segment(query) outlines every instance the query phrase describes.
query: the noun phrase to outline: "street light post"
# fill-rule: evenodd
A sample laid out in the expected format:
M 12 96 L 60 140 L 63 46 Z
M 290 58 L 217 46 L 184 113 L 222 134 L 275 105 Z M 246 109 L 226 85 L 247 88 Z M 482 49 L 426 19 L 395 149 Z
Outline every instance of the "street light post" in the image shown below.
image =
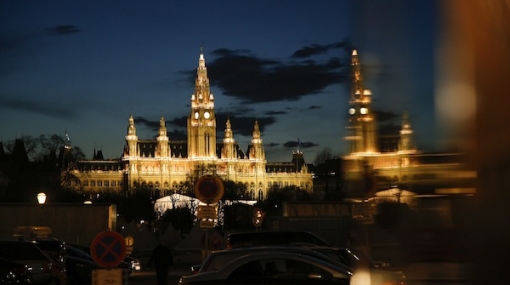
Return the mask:
M 37 200 L 40 206 L 44 205 L 44 204 L 46 201 L 47 196 L 46 195 L 44 192 L 41 192 L 37 194 Z M 39 213 L 40 225 L 44 224 L 43 223 L 43 218 L 42 207 L 39 207 Z

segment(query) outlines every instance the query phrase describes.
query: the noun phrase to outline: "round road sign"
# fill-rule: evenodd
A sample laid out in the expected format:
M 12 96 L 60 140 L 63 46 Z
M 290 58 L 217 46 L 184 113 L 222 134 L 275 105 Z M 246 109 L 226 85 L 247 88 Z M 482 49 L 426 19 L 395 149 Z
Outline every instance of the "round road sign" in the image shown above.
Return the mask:
M 195 184 L 194 188 L 195 196 L 202 202 L 208 204 L 212 204 L 218 202 L 224 194 L 224 187 L 223 183 L 219 177 L 212 175 L 205 175 L 200 178 Z
M 107 231 L 97 234 L 92 241 L 90 248 L 91 255 L 94 261 L 99 265 L 106 268 L 111 268 L 115 267 L 123 261 L 125 257 L 126 253 L 126 245 L 124 237 L 120 234 L 116 232 L 112 231 Z

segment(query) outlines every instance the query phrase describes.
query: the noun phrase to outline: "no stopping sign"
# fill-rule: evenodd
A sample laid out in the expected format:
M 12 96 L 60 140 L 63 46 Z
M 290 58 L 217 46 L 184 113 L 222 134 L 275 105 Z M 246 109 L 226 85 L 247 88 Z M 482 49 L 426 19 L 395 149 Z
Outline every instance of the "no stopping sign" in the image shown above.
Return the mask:
M 219 177 L 212 175 L 205 175 L 200 178 L 195 184 L 194 188 L 195 196 L 202 202 L 208 204 L 212 204 L 218 202 L 224 194 L 224 187 L 223 183 Z
M 118 233 L 113 231 L 106 231 L 98 234 L 96 236 L 92 241 L 90 248 L 91 255 L 94 261 L 99 265 L 106 268 L 111 268 L 115 267 L 121 263 L 124 259 L 126 254 L 126 246 L 124 237 Z

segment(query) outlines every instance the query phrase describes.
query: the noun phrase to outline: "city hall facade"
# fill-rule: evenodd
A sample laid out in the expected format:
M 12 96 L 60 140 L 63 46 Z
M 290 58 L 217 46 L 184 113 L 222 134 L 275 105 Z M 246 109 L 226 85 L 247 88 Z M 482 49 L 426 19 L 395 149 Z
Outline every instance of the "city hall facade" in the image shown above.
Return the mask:
M 217 139 L 217 120 L 215 114 L 215 99 L 211 92 L 204 56 L 202 50 L 199 57 L 194 93 L 191 96 L 190 109 L 187 119 L 187 140 L 183 141 L 169 139 L 164 117 L 160 118 L 159 130 L 155 139 L 145 139 L 137 137 L 136 122 L 133 115 L 129 116 L 123 154 L 120 159 L 103 159 L 101 152 L 94 151 L 94 158 L 90 160 L 83 160 L 73 164 L 61 175 L 73 178 L 65 179 L 67 186 L 84 193 L 96 193 L 106 191 L 111 191 L 131 193 L 141 189 L 157 190 L 162 195 L 187 190 L 202 175 L 211 174 L 218 175 L 222 180 L 245 184 L 246 188 L 246 199 L 265 199 L 268 189 L 278 187 L 294 186 L 309 192 L 313 191 L 313 179 L 304 159 L 303 152 L 298 149 L 294 150 L 288 162 L 267 162 L 261 133 L 258 122 L 254 121 L 251 143 L 245 152 L 241 149 L 235 138 L 230 119 L 224 122 L 224 136 L 222 140 Z

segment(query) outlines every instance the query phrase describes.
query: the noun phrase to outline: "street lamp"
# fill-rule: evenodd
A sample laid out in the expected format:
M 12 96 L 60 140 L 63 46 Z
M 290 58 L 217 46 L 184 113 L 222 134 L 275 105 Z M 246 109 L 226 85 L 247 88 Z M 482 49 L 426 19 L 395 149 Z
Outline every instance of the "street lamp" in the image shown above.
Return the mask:
M 37 199 L 39 204 L 41 204 L 41 205 L 45 203 L 47 197 L 45 193 L 41 192 L 37 194 Z

